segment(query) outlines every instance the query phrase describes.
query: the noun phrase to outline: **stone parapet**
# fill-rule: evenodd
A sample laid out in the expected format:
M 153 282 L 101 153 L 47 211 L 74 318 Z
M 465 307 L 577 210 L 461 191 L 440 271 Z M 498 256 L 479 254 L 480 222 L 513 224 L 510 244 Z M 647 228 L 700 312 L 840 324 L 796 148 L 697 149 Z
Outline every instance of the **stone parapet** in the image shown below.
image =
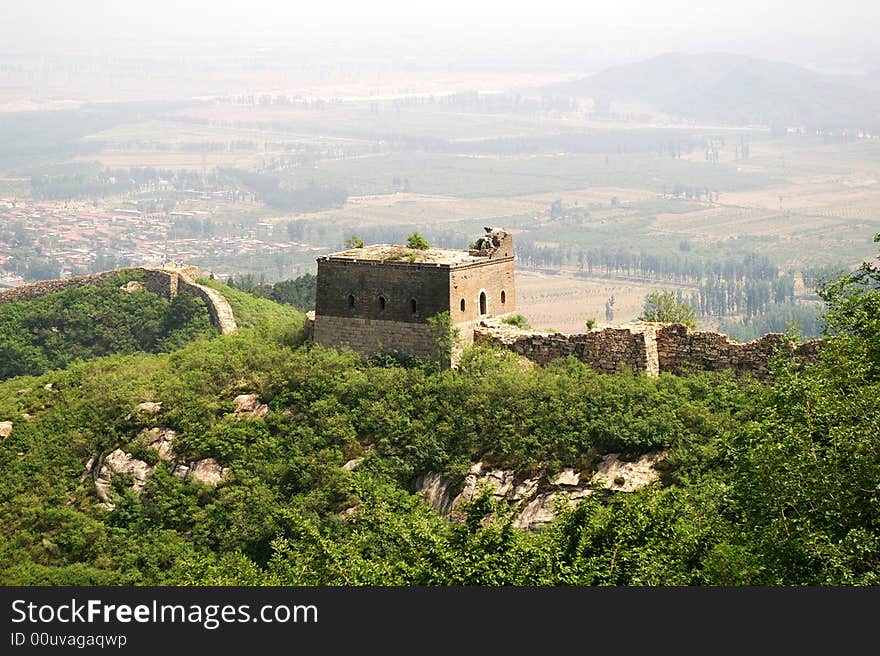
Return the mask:
M 644 372 L 653 377 L 665 372 L 680 373 L 693 369 L 716 371 L 731 370 L 764 379 L 769 377 L 769 362 L 772 355 L 780 349 L 788 349 L 791 355 L 805 362 L 814 362 L 821 344 L 820 340 L 808 342 L 792 349 L 781 334 L 768 334 L 756 340 L 744 343 L 731 342 L 727 335 L 712 332 L 692 331 L 680 324 L 637 323 L 580 334 L 568 335 L 519 329 L 497 322 L 482 321 L 474 330 L 474 343 L 499 345 L 540 364 L 546 364 L 558 358 L 572 356 L 600 372 L 611 373 L 618 371 Z
M 95 285 L 122 274 L 138 272 L 142 277 L 144 288 L 164 298 L 174 298 L 181 289 L 200 297 L 204 300 L 213 324 L 221 334 L 228 334 L 236 331 L 237 327 L 231 306 L 222 294 L 208 287 L 196 283 L 195 279 L 199 274 L 199 270 L 195 267 L 177 264 L 160 268 L 144 267 L 121 269 L 62 279 L 43 281 L 0 291 L 0 304 L 12 302 L 24 302 L 49 294 L 61 292 L 67 289 Z

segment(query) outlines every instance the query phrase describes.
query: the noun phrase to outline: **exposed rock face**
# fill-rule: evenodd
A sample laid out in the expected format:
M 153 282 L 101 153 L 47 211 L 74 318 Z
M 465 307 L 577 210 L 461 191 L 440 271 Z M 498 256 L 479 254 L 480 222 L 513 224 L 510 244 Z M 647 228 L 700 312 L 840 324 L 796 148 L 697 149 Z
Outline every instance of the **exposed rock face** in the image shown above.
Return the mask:
M 453 498 L 450 493 L 450 481 L 439 473 L 435 473 L 426 474 L 416 479 L 415 484 L 416 491 L 424 497 L 427 503 L 435 509 L 440 514 L 444 516 L 448 516 L 452 508 Z
M 174 449 L 174 433 L 173 429 L 157 427 L 143 431 L 136 440 L 141 444 L 155 451 L 159 460 L 170 463 L 173 475 L 182 480 L 191 480 L 204 485 L 215 485 L 228 477 L 228 468 L 223 468 L 213 457 L 188 463 L 179 458 Z M 97 468 L 93 457 L 86 464 L 86 475 L 92 474 L 97 495 L 102 501 L 104 506 L 113 511 L 115 507 L 111 500 L 112 481 L 115 475 L 130 475 L 134 479 L 130 489 L 139 494 L 144 488 L 147 481 L 157 467 L 135 457 L 122 449 L 118 448 L 97 461 Z
M 607 489 L 624 492 L 632 492 L 658 479 L 659 473 L 654 466 L 666 456 L 663 452 L 654 451 L 643 455 L 638 461 L 632 462 L 621 461 L 616 454 L 609 454 L 604 457 L 592 479 L 594 486 L 602 485 Z
M 223 480 L 227 477 L 227 470 L 220 465 L 214 458 L 208 458 L 206 459 L 197 461 L 192 464 L 189 469 L 188 475 L 184 477 L 187 480 L 192 480 L 205 485 L 215 485 Z
M 134 292 L 144 290 L 144 285 L 138 281 L 132 280 L 121 286 L 120 290 L 127 294 L 130 294 Z
M 551 484 L 562 486 L 577 486 L 580 481 L 580 472 L 576 472 L 570 468 L 566 468 L 551 480 Z
M 358 458 L 352 459 L 343 464 L 342 468 L 347 471 L 353 471 L 363 462 L 364 458 Z
M 162 402 L 141 402 L 137 407 L 137 411 L 141 413 L 148 414 L 152 415 L 157 413 L 161 410 Z
M 175 435 L 175 431 L 169 428 L 162 428 L 156 427 L 143 432 L 139 438 L 145 446 L 156 451 L 159 459 L 166 462 L 171 462 L 177 460 L 177 455 L 174 450 L 173 441 Z
M 0 438 L 4 438 L 8 437 L 11 433 L 13 428 L 13 422 L 9 421 L 0 421 Z
M 618 454 L 606 454 L 600 463 L 596 472 L 590 476 L 570 468 L 551 476 L 539 476 L 516 482 L 513 470 L 495 469 L 484 470 L 481 462 L 472 466 L 457 493 L 452 488 L 451 481 L 438 473 L 429 473 L 418 478 L 414 483 L 416 490 L 440 514 L 454 521 L 464 520 L 461 504 L 472 500 L 486 489 L 494 499 L 507 501 L 518 505 L 519 512 L 513 524 L 518 528 L 532 530 L 554 519 L 559 508 L 575 504 L 599 490 L 609 490 L 617 492 L 632 492 L 658 479 L 660 473 L 654 466 L 664 460 L 666 453 L 661 450 L 645 454 L 634 462 L 621 461 Z
M 536 496 L 527 503 L 515 521 L 514 526 L 525 530 L 536 528 L 553 520 L 557 514 L 556 505 L 557 493 L 553 492 L 546 492 Z
M 245 394 L 237 396 L 234 400 L 235 405 L 234 414 L 235 417 L 249 416 L 260 417 L 265 417 L 269 410 L 268 405 L 262 404 L 256 394 Z
M 114 475 L 127 474 L 132 476 L 134 480 L 130 488 L 138 494 L 142 491 L 153 469 L 147 462 L 137 459 L 120 449 L 116 449 L 104 458 L 95 476 L 95 487 L 97 495 L 110 510 L 115 509 L 115 504 L 110 503 L 110 492 Z

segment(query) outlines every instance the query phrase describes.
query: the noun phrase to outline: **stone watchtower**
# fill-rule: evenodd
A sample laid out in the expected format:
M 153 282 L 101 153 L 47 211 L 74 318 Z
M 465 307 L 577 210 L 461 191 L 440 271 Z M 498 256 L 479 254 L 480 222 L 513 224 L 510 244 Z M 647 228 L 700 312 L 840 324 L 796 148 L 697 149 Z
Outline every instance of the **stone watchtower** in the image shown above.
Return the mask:
M 458 329 L 460 346 L 473 342 L 473 328 L 482 319 L 515 311 L 514 253 L 512 236 L 504 230 L 485 228 L 486 234 L 477 241 L 474 249 L 466 250 L 437 249 L 420 250 L 398 245 L 379 244 L 356 248 L 318 258 L 317 289 L 313 334 L 315 342 L 330 347 L 348 347 L 364 355 L 371 355 L 379 351 L 407 353 L 414 356 L 429 357 L 436 351 L 427 321 L 431 317 L 448 310 L 453 326 Z

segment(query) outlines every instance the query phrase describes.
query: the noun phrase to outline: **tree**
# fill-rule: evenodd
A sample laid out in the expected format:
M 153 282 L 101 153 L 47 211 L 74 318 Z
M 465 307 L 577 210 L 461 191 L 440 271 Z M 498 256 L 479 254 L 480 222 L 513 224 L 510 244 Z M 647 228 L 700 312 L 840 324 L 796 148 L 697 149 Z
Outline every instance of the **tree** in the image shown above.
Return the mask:
M 694 308 L 689 304 L 676 298 L 675 292 L 663 290 L 651 293 L 646 297 L 643 312 L 637 319 L 644 321 L 671 323 L 680 323 L 692 329 L 697 328 Z
M 346 241 L 346 247 L 350 249 L 355 248 L 364 248 L 364 241 L 354 234 L 351 238 Z
M 880 378 L 880 266 L 866 260 L 855 272 L 840 275 L 837 279 L 823 283 L 817 291 L 829 310 L 824 314 L 825 331 L 837 346 L 846 353 L 851 364 L 861 361 L 870 379 Z M 880 243 L 880 232 L 874 238 L 875 243 Z
M 429 244 L 425 238 L 418 232 L 413 232 L 407 239 L 407 245 L 409 248 L 421 250 L 426 250 L 430 248 Z
M 433 343 L 433 349 L 435 358 L 440 361 L 441 366 L 445 368 L 449 366 L 458 341 L 460 330 L 453 325 L 449 310 L 431 316 L 426 320 L 430 336 Z

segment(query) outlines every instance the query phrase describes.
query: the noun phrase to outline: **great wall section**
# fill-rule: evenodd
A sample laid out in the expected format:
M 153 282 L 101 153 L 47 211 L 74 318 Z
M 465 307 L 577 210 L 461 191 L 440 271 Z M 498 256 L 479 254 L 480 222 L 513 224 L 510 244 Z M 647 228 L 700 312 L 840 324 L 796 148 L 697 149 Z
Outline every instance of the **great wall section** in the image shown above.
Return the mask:
M 571 335 L 519 329 L 499 321 L 485 320 L 475 328 L 474 343 L 501 346 L 540 365 L 570 355 L 600 372 L 611 373 L 619 371 L 645 372 L 649 376 L 655 377 L 662 373 L 680 373 L 693 369 L 714 371 L 731 370 L 764 379 L 770 376 L 770 358 L 780 350 L 806 363 L 815 361 L 822 340 L 814 340 L 792 347 L 782 334 L 771 333 L 746 343 L 731 342 L 727 335 L 713 332 L 692 331 L 682 324 L 636 323 Z
M 815 361 L 822 340 L 814 340 L 792 347 L 782 334 L 771 333 L 746 343 L 733 342 L 724 334 L 691 330 L 681 324 L 635 323 L 570 335 L 516 328 L 497 319 L 484 319 L 473 328 L 473 343 L 500 346 L 538 364 L 547 364 L 558 359 L 571 356 L 600 372 L 611 373 L 620 371 L 643 372 L 654 378 L 661 373 L 681 373 L 695 368 L 712 371 L 731 370 L 764 379 L 770 376 L 769 366 L 772 355 L 780 350 L 804 362 Z M 127 272 L 141 273 L 143 287 L 166 298 L 172 298 L 182 290 L 200 297 L 205 303 L 213 324 L 221 334 L 231 334 L 238 329 L 231 305 L 218 291 L 195 282 L 199 271 L 193 267 L 169 264 L 161 268 L 137 267 L 40 282 L 0 291 L 0 304 L 28 300 L 74 287 L 94 285 Z M 314 323 L 312 317 L 307 315 L 306 330 Z
M 181 265 L 168 264 L 161 268 L 145 267 L 136 267 L 34 283 L 0 291 L 0 304 L 19 301 L 26 301 L 71 288 L 93 285 L 129 272 L 137 272 L 143 275 L 142 283 L 145 288 L 154 293 L 169 299 L 174 297 L 182 290 L 199 297 L 205 302 L 213 325 L 222 334 L 231 334 L 237 330 L 237 324 L 230 304 L 218 291 L 195 282 L 199 274 L 197 268 Z

